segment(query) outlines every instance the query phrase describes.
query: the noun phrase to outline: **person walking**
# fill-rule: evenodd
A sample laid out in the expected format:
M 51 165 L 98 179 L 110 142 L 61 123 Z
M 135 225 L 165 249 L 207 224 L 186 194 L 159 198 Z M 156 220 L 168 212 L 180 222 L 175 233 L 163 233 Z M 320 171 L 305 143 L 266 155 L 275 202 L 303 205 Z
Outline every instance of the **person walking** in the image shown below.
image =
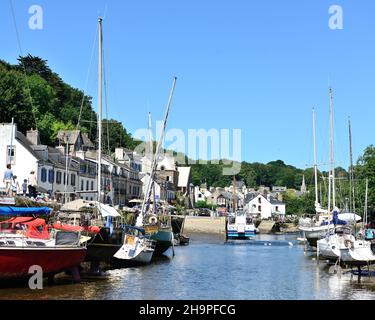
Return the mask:
M 18 196 L 16 195 L 20 194 L 20 187 L 17 176 L 14 176 L 13 182 L 12 185 L 12 190 L 13 196 Z
M 8 163 L 7 168 L 4 173 L 4 176 L 3 181 L 5 185 L 5 188 L 6 196 L 12 196 L 12 181 L 14 181 L 14 178 L 13 173 L 11 169 L 11 165 L 9 164 Z
M 37 185 L 37 181 L 36 177 L 35 172 L 36 171 L 32 170 L 28 178 L 29 196 L 35 199 L 37 195 L 36 189 Z
M 26 197 L 27 193 L 28 185 L 28 180 L 26 179 L 24 179 L 22 186 L 22 192 L 24 197 Z

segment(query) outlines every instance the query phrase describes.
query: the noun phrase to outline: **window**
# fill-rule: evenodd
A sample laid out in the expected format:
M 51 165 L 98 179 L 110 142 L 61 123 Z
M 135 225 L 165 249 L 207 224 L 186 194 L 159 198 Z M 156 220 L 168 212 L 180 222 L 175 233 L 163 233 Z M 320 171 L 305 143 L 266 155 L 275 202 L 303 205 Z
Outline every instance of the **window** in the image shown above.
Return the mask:
M 262 211 L 262 207 L 260 206 L 258 206 L 258 211 L 261 212 Z
M 81 191 L 85 190 L 84 189 L 84 180 L 81 180 Z
M 7 146 L 7 164 L 10 164 L 15 165 L 15 146 L 11 145 L 13 146 Z
M 166 181 L 170 181 L 170 177 L 168 175 L 166 178 Z
M 75 174 L 71 174 L 71 185 L 74 186 L 76 185 L 76 175 Z
M 160 170 L 163 171 L 165 170 L 165 167 L 163 166 L 161 166 Z
M 42 182 L 46 182 L 47 180 L 47 170 L 44 168 L 42 168 L 41 171 L 41 180 Z
M 48 182 L 52 184 L 53 182 L 54 184 L 54 170 L 50 169 L 48 172 Z
M 275 208 L 276 212 L 279 212 L 279 207 L 277 205 Z
M 262 200 L 260 196 L 258 199 L 258 203 L 262 203 Z
M 60 171 L 57 171 L 56 176 L 56 182 L 57 184 L 61 184 L 62 174 Z
M 68 186 L 69 182 L 69 174 L 68 177 L 64 171 L 63 180 L 64 185 L 67 184 Z
M 94 183 L 95 182 L 91 181 L 91 190 L 94 190 Z
M 89 189 L 89 182 L 87 179 L 86 184 L 86 191 L 90 190 Z

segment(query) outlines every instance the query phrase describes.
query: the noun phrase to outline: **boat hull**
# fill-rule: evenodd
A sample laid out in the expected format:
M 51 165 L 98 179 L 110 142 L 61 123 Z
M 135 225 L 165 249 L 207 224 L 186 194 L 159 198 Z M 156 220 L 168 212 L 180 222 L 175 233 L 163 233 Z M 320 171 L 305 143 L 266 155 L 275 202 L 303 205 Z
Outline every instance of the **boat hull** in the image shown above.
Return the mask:
M 249 239 L 255 237 L 256 235 L 255 231 L 238 232 L 236 231 L 228 231 L 227 234 L 228 239 Z
M 165 253 L 169 248 L 173 246 L 173 240 L 174 238 L 173 231 L 168 229 L 166 230 L 160 230 L 160 229 L 155 233 L 154 233 L 150 236 L 150 240 L 152 240 L 156 241 L 155 251 L 154 254 L 157 255 L 161 255 Z
M 350 266 L 364 266 L 372 264 L 375 264 L 375 255 L 371 248 L 371 243 L 367 241 L 360 240 L 352 242 L 351 248 L 346 248 L 341 250 L 341 260 L 346 264 Z
M 80 265 L 80 263 L 84 261 L 86 254 L 86 248 L 15 248 L 0 248 L 0 279 L 18 279 L 30 277 L 29 270 L 31 266 L 39 266 L 42 268 L 44 276 L 52 275 Z
M 311 227 L 299 227 L 299 230 L 303 232 L 306 240 L 311 247 L 317 247 L 317 244 L 318 240 L 322 239 L 326 236 L 329 231 L 334 230 L 335 226 L 333 225 L 323 225 L 325 226 Z
M 321 239 L 317 241 L 317 247 L 319 251 L 319 256 L 329 260 L 336 261 L 340 258 L 340 249 L 337 244 L 331 242 L 329 238 L 324 238 L 326 239 Z

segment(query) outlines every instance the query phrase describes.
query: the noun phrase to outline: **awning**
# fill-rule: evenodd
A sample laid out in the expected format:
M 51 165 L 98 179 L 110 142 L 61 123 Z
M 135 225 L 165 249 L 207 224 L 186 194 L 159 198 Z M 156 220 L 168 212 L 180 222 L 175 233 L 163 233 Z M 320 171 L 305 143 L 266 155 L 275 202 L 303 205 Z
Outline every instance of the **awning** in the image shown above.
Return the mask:
M 49 215 L 52 211 L 52 209 L 48 207 L 13 207 L 8 206 L 4 207 L 0 207 L 0 216 L 17 216 L 36 215 Z
M 86 201 L 82 199 L 78 199 L 64 204 L 61 209 L 61 211 L 80 211 L 83 209 L 94 205 L 94 202 L 88 201 Z
M 117 211 L 116 209 L 108 205 L 102 203 L 96 202 L 96 206 L 97 206 L 103 218 L 110 216 L 113 217 L 121 217 L 121 216 Z

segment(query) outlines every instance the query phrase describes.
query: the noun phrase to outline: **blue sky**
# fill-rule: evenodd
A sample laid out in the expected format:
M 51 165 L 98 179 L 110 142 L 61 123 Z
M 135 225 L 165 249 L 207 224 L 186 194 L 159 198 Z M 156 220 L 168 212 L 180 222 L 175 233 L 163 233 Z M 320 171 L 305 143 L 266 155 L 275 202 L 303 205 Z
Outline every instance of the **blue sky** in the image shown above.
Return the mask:
M 311 107 L 316 107 L 318 135 L 318 162 L 325 163 L 328 158 L 328 85 L 332 84 L 334 91 L 336 158 L 338 165 L 348 167 L 348 115 L 352 118 L 354 155 L 356 160 L 367 145 L 374 143 L 375 95 L 375 43 L 373 35 L 375 30 L 375 2 L 371 0 L 354 1 L 278 0 L 178 0 L 120 0 L 53 0 L 13 0 L 23 53 L 40 56 L 49 61 L 50 66 L 67 82 L 81 89 L 85 89 L 98 16 L 105 14 L 104 27 L 105 55 L 109 116 L 122 122 L 131 133 L 147 125 L 147 112 L 151 111 L 155 120 L 162 120 L 173 76 L 179 77 L 168 127 L 182 129 L 185 133 L 189 129 L 242 129 L 242 160 L 265 162 L 279 159 L 301 168 L 313 162 Z M 2 0 L 0 6 L 0 19 L 1 37 L 0 58 L 15 64 L 19 51 L 11 14 L 9 0 Z M 341 5 L 344 11 L 344 30 L 331 30 L 328 26 L 329 16 L 328 9 L 333 4 Z M 28 29 L 29 7 L 34 4 L 41 5 L 44 15 L 43 31 Z M 96 47 L 86 92 L 93 97 L 96 109 L 97 79 L 97 52 Z

